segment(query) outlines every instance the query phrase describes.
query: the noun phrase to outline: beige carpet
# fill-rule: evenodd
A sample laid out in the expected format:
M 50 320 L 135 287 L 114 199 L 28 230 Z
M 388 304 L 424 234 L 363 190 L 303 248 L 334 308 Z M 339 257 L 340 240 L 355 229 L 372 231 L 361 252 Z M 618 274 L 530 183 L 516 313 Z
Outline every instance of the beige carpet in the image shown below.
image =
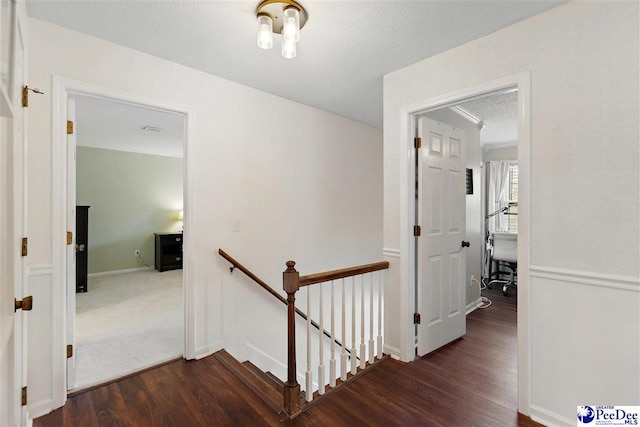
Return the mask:
M 76 317 L 76 376 L 73 390 L 82 389 L 120 377 L 183 355 L 184 330 L 182 270 L 167 271 L 160 273 L 154 270 L 147 270 L 130 273 L 89 278 L 88 284 L 89 292 L 77 294 Z

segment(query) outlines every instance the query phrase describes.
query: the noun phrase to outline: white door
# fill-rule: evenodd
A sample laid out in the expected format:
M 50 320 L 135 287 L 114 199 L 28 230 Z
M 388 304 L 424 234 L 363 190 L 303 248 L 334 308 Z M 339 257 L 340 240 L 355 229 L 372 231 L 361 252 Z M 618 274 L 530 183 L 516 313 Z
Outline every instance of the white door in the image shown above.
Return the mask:
M 23 252 L 23 239 L 26 235 L 26 114 L 22 104 L 22 87 L 24 83 L 26 54 L 25 37 L 22 12 L 18 10 L 13 14 L 8 15 L 15 27 L 14 47 L 13 79 L 9 81 L 8 94 L 11 102 L 12 118 L 0 118 L 0 168 L 2 172 L 0 190 L 0 204 L 2 208 L 0 225 L 0 239 L 3 243 L 0 248 L 0 337 L 0 405 L 0 425 L 28 425 L 28 413 L 27 406 L 22 404 L 22 390 L 27 384 L 27 323 L 29 316 L 26 305 L 28 290 L 26 282 L 26 260 L 28 252 Z M 24 309 L 14 309 L 14 299 L 22 303 Z M 8 3 L 3 2 L 2 8 L 6 8 Z
M 465 292 L 466 261 L 462 242 L 466 240 L 465 190 L 466 140 L 464 132 L 449 125 L 426 118 L 419 118 L 418 135 L 422 140 L 422 146 L 419 150 L 418 173 L 418 219 L 422 234 L 417 240 L 417 265 L 418 271 L 417 299 L 421 321 L 418 327 L 418 355 L 422 356 L 464 335 L 466 331 Z
M 76 312 L 76 197 L 76 140 L 75 117 L 75 98 L 71 96 L 68 97 L 67 118 L 68 122 L 72 122 L 71 129 L 68 126 L 67 137 L 67 229 L 71 234 L 71 239 L 67 241 L 67 253 L 66 251 L 67 269 L 67 345 L 72 346 L 71 357 L 67 357 L 67 390 L 73 389 L 75 384 L 76 346 L 75 342 Z

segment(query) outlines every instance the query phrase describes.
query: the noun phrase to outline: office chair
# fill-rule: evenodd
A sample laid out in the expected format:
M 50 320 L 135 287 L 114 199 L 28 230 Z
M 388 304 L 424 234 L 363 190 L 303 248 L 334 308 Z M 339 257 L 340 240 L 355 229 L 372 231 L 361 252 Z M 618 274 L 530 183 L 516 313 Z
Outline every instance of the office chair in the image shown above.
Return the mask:
M 492 234 L 493 242 L 492 260 L 497 262 L 498 266 L 498 277 L 500 273 L 500 266 L 508 268 L 509 278 L 507 281 L 501 280 L 493 280 L 489 283 L 504 283 L 503 288 L 503 295 L 507 296 L 508 286 L 516 287 L 517 285 L 516 279 L 517 273 L 517 233 L 499 233 L 497 232 Z

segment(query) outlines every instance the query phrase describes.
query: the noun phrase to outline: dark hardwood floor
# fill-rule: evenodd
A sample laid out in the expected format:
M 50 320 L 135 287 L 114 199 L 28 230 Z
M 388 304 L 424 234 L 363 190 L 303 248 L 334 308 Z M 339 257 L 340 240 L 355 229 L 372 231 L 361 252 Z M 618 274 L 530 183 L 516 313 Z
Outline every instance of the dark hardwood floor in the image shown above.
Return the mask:
M 407 364 L 388 359 L 360 379 L 350 384 L 294 420 L 285 422 L 212 356 L 199 361 L 177 361 L 107 385 L 70 397 L 66 406 L 36 420 L 34 427 L 59 426 L 303 426 L 538 426 L 532 420 L 517 414 L 516 362 L 516 309 L 514 296 L 503 297 L 500 290 L 496 292 L 488 290 L 484 292 L 493 302 L 492 307 L 469 314 L 465 337 L 429 355 Z

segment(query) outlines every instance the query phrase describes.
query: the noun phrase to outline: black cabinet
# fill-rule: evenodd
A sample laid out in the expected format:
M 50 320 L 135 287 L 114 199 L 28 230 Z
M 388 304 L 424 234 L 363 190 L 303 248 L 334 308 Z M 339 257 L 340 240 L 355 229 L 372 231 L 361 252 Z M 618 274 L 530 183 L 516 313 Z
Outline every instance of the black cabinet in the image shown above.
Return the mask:
M 76 280 L 76 292 L 88 292 L 88 211 L 91 206 L 76 206 Z
M 181 269 L 183 264 L 183 233 L 155 233 L 155 269 L 161 272 L 168 270 Z

